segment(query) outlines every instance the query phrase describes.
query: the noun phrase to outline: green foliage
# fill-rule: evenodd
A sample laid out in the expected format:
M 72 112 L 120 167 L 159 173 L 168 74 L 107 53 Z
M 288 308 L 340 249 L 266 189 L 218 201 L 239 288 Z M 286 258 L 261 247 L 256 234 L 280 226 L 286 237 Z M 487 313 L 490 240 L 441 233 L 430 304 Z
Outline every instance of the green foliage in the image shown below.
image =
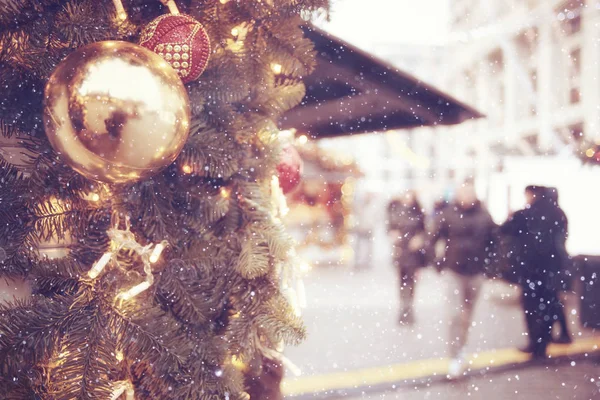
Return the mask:
M 57 358 L 53 366 L 49 371 L 50 388 L 49 393 L 55 400 L 68 400 L 76 398 L 109 398 L 112 392 L 112 383 L 109 379 L 111 367 L 115 346 L 111 341 L 106 329 L 107 319 L 98 303 L 93 301 L 80 309 L 70 322 L 68 331 L 62 339 Z
M 243 374 L 231 363 L 232 355 L 244 361 L 261 358 L 264 348 L 273 348 L 281 341 L 294 344 L 305 335 L 304 328 L 279 290 L 278 266 L 286 262 L 293 242 L 273 214 L 269 184 L 279 158 L 277 119 L 282 113 L 298 104 L 305 94 L 302 80 L 315 66 L 312 44 L 304 38 L 299 26 L 308 15 L 327 11 L 326 0 L 229 1 L 223 4 L 218 0 L 189 0 L 177 2 L 181 11 L 197 17 L 209 33 L 213 50 L 208 67 L 200 80 L 187 84 L 192 116 L 191 134 L 179 159 L 162 173 L 139 183 L 106 187 L 82 177 L 62 162 L 45 137 L 42 118 L 44 84 L 60 60 L 79 46 L 102 40 L 136 41 L 142 27 L 165 11 L 158 1 L 129 0 L 124 3 L 130 19 L 118 22 L 112 0 L 0 0 L 0 186 L 0 277 L 26 277 L 35 294 L 31 300 L 0 306 L 0 389 L 6 399 L 109 399 L 114 381 L 132 381 L 137 398 L 169 400 L 229 398 L 246 399 Z M 110 246 L 107 232 L 117 215 L 130 217 L 132 230 L 142 245 L 170 242 L 161 262 L 154 264 L 154 284 L 132 301 L 115 301 L 116 294 L 144 280 L 143 265 L 134 253 L 119 252 L 119 266 L 111 265 L 93 282 L 86 273 Z M 38 247 L 52 240 L 61 240 L 69 245 L 69 257 L 51 261 L 39 255 Z M 21 163 L 12 163 L 11 152 L 25 153 Z M 246 29 L 242 37 L 233 37 L 233 27 Z M 90 193 L 103 193 L 96 203 L 85 196 Z M 273 64 L 281 65 L 281 72 L 274 73 Z

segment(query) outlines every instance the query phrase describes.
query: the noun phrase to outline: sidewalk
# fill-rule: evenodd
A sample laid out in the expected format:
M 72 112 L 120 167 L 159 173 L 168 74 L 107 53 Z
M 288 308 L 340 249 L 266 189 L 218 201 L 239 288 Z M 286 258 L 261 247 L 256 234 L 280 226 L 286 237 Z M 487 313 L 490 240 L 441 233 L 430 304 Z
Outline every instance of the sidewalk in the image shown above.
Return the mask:
M 558 366 L 548 365 L 529 368 L 525 370 L 507 371 L 502 373 L 453 382 L 440 383 L 426 387 L 409 388 L 377 393 L 367 393 L 351 396 L 343 396 L 344 400 L 391 400 L 395 399 L 408 400 L 454 400 L 473 399 L 498 400 L 515 399 L 538 400 L 590 400 L 600 398 L 600 364 L 592 361 L 582 361 Z
M 302 370 L 302 376 L 296 378 L 288 373 L 283 389 L 290 395 L 314 391 L 319 379 L 331 381 L 334 376 L 343 376 L 349 386 L 360 386 L 360 382 L 348 381 L 348 376 L 359 376 L 367 369 L 405 366 L 414 370 L 415 363 L 429 365 L 419 374 L 424 375 L 429 368 L 439 375 L 447 365 L 448 315 L 446 304 L 446 279 L 431 269 L 420 270 L 415 302 L 417 323 L 411 328 L 398 326 L 397 319 L 399 310 L 396 272 L 390 267 L 380 265 L 372 270 L 357 272 L 342 268 L 328 268 L 314 269 L 306 280 L 308 307 L 303 315 L 309 332 L 308 340 L 296 348 L 287 348 L 286 356 Z M 467 353 L 474 354 L 485 353 L 495 349 L 514 349 L 508 354 L 521 354 L 513 350 L 527 342 L 522 313 L 516 294 L 506 287 L 489 281 L 485 285 L 475 311 L 472 329 L 466 349 Z M 577 309 L 568 307 L 572 337 L 585 340 L 592 332 L 581 330 L 577 320 Z M 570 299 L 569 303 L 575 303 L 575 299 Z

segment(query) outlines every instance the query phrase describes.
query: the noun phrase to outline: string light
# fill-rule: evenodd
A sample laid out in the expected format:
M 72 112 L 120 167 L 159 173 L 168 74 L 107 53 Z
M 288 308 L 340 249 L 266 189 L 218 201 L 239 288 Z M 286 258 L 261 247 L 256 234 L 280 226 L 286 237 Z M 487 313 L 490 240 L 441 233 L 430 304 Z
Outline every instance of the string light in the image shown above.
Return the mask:
M 174 1 L 175 0 L 160 0 L 160 1 L 163 5 L 168 7 L 170 13 L 174 15 L 176 15 L 180 14 L 180 13 L 176 4 Z
M 102 255 L 102 256 L 92 267 L 88 273 L 88 275 L 90 279 L 94 279 L 98 277 L 111 260 L 113 256 L 113 252 L 107 252 Z
M 298 137 L 297 142 L 300 145 L 305 145 L 308 141 L 308 137 L 306 135 L 302 135 Z
M 118 350 L 115 355 L 116 360 L 119 362 L 123 361 L 124 357 L 124 355 L 122 351 Z
M 117 301 L 121 300 L 123 301 L 127 301 L 138 295 L 146 290 L 151 287 L 154 280 L 153 277 L 151 278 L 148 277 L 147 280 L 141 283 L 134 286 L 128 290 L 124 292 L 119 293 L 116 298 Z M 153 275 L 148 275 L 151 276 Z
M 113 3 L 115 7 L 117 14 L 117 19 L 120 21 L 125 21 L 128 17 L 128 16 L 125 10 L 121 1 L 122 0 L 113 0 Z
M 155 282 L 151 265 L 157 262 L 169 242 L 163 241 L 155 245 L 151 244 L 143 246 L 136 241 L 135 236 L 130 230 L 130 221 L 127 217 L 125 230 L 118 229 L 119 224 L 118 219 L 115 223 L 115 227 L 108 230 L 107 234 L 111 240 L 110 251 L 106 252 L 102 256 L 92 267 L 88 273 L 89 279 L 96 279 L 104 270 L 111 261 L 118 265 L 116 254 L 123 250 L 132 251 L 140 257 L 144 266 L 145 280 L 127 290 L 120 292 L 115 298 L 115 302 L 122 301 L 127 301 L 148 289 Z
M 277 75 L 281 74 L 282 72 L 282 65 L 277 63 L 272 63 L 271 66 L 271 70 Z
M 303 273 L 309 273 L 312 268 L 312 267 L 309 263 L 305 262 L 301 262 L 299 265 L 298 270 Z
M 158 261 L 161 254 L 165 247 L 165 242 L 160 242 L 162 243 L 157 244 L 153 250 L 149 258 L 149 261 L 154 264 Z
M 594 149 L 590 148 L 588 149 L 587 149 L 586 153 L 585 153 L 588 158 L 590 158 L 594 157 L 595 153 L 596 153 Z
M 112 395 L 111 394 L 110 400 L 116 400 L 125 393 L 126 396 L 126 400 L 135 400 L 135 393 L 133 385 L 130 381 L 119 381 L 115 382 Z
M 247 365 L 239 358 L 237 356 L 233 355 L 231 359 L 231 363 L 236 369 L 240 371 L 244 371 L 247 369 Z
M 231 189 L 224 187 L 223 186 L 220 190 L 220 196 L 225 199 L 231 198 L 230 197 L 231 193 Z
M 188 164 L 186 164 L 182 166 L 182 171 L 186 174 L 191 174 L 193 170 L 192 166 Z

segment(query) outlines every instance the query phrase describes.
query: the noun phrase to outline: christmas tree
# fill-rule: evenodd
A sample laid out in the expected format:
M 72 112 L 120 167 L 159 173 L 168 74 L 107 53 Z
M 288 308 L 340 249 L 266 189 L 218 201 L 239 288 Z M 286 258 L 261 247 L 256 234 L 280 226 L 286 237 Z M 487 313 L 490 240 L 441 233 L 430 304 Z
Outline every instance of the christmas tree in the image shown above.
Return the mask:
M 277 213 L 275 169 L 279 161 L 281 145 L 276 122 L 283 112 L 298 104 L 305 94 L 301 78 L 313 70 L 315 62 L 311 43 L 304 38 L 300 25 L 313 14 L 326 12 L 327 0 L 188 0 L 162 5 L 158 0 L 31 0 L 2 0 L 0 10 L 0 277 L 29 283 L 32 295 L 9 303 L 0 309 L 0 390 L 4 399 L 248 399 L 243 377 L 254 360 L 279 358 L 277 350 L 282 343 L 295 343 L 306 334 L 294 308 L 293 283 L 293 243 L 286 234 Z M 178 11 L 201 23 L 210 41 L 210 57 L 202 75 L 184 85 L 189 101 L 188 135 L 176 160 L 159 170 L 133 176 L 104 160 L 121 178 L 81 172 L 89 166 L 72 164 L 81 154 L 58 150 L 48 131 L 53 122 L 47 110 L 54 83 L 49 80 L 62 60 L 88 44 L 108 41 L 143 42 L 142 35 L 157 17 Z M 67 120 L 92 122 L 94 104 L 84 102 L 87 112 L 69 108 Z M 122 130 L 125 123 L 116 118 L 101 123 Z M 56 140 L 66 140 L 64 126 L 57 122 Z M 188 58 L 182 55 L 181 62 L 169 64 L 185 70 Z M 115 105 L 110 112 L 118 116 L 127 112 Z M 90 147 L 101 139 L 92 135 Z M 122 91 L 136 87 L 125 82 Z M 146 161 L 141 146 L 139 159 Z

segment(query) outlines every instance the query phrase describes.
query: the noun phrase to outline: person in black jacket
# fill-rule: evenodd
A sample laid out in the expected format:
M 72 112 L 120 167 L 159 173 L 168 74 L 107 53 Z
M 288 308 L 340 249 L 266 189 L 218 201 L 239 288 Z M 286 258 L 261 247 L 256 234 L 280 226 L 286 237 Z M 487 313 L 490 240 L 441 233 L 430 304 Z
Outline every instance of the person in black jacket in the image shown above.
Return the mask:
M 390 203 L 388 209 L 388 230 L 392 238 L 394 250 L 393 256 L 394 264 L 398 272 L 399 279 L 401 308 L 399 319 L 400 324 L 412 325 L 414 321 L 413 305 L 414 301 L 414 293 L 416 281 L 415 276 L 418 268 L 425 266 L 426 262 L 424 249 L 425 241 L 425 216 L 414 191 L 408 191 L 404 195 Z
M 457 190 L 454 202 L 445 207 L 435 218 L 431 232 L 431 238 L 428 248 L 435 248 L 436 243 L 441 240 L 445 241 L 445 252 L 441 260 L 436 262 L 440 270 L 445 270 L 444 274 L 448 276 L 449 284 L 447 297 L 452 309 L 449 340 L 451 361 L 449 371 L 449 377 L 458 377 L 466 367 L 463 351 L 471 324 L 472 316 L 486 270 L 492 262 L 494 235 L 496 226 L 484 205 L 477 199 L 474 186 L 470 183 L 466 183 Z
M 555 343 L 567 344 L 572 342 L 569 331 L 563 303 L 560 300 L 559 292 L 566 289 L 567 283 L 566 271 L 570 261 L 570 257 L 566 248 L 566 243 L 568 235 L 568 219 L 558 202 L 558 190 L 552 186 L 545 189 L 545 195 L 550 203 L 555 207 L 558 219 L 558 223 L 561 224 L 561 229 L 557 230 L 555 238 L 560 265 L 557 278 L 554 287 L 557 291 L 556 302 L 554 311 L 560 328 L 560 336 L 556 339 L 552 339 Z
M 514 238 L 513 243 L 514 261 L 519 269 L 520 281 L 522 289 L 522 300 L 529 337 L 529 343 L 522 351 L 532 353 L 535 358 L 545 358 L 547 346 L 551 340 L 551 332 L 552 326 L 557 317 L 556 313 L 558 301 L 557 294 L 557 284 L 562 263 L 560 244 L 566 234 L 566 219 L 548 197 L 546 188 L 535 186 L 528 186 L 525 191 L 528 207 L 513 214 L 500 228 L 501 233 Z

